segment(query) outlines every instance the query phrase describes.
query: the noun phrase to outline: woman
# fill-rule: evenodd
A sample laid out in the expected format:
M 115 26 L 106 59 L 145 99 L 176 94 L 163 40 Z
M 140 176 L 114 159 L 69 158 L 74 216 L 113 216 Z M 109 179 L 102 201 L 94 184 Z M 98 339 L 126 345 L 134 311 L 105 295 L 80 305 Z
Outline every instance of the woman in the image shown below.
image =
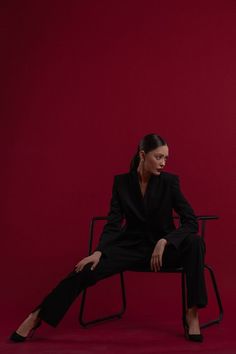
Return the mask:
M 138 150 L 131 163 L 131 168 L 129 173 L 115 176 L 108 220 L 101 235 L 99 243 L 94 253 L 78 262 L 72 272 L 57 285 L 33 311 L 12 335 L 10 339 L 15 342 L 21 342 L 28 338 L 43 321 L 55 327 L 61 320 L 72 303 L 83 289 L 93 285 L 100 280 L 125 270 L 146 271 L 150 270 L 156 272 L 169 267 L 183 266 L 186 272 L 187 296 L 186 328 L 185 333 L 186 338 L 193 341 L 201 342 L 203 338 L 200 332 L 198 316 L 198 308 L 206 307 L 207 299 L 204 275 L 204 244 L 200 236 L 196 234 L 198 230 L 197 220 L 191 207 L 180 190 L 178 176 L 163 171 L 168 157 L 168 147 L 166 142 L 159 136 L 155 134 L 147 134 L 139 143 Z M 173 209 L 180 216 L 181 226 L 176 229 L 172 216 Z M 124 217 L 126 222 L 122 224 Z

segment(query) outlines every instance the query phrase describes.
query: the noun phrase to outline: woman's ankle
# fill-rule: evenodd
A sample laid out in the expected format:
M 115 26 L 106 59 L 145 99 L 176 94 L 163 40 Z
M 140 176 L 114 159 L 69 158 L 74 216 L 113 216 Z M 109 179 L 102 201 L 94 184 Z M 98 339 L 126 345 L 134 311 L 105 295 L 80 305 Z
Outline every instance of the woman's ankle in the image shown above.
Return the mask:
M 193 318 L 197 318 L 198 316 L 198 311 L 197 307 L 191 307 L 193 308 L 188 308 L 186 312 L 186 315 L 189 317 Z
M 187 309 L 186 316 L 186 320 L 189 330 L 189 334 L 200 334 L 200 327 L 198 315 L 198 311 L 197 307 L 195 307 Z
M 31 312 L 29 316 L 30 316 L 35 319 L 38 319 L 39 317 L 40 309 L 37 310 L 33 312 Z

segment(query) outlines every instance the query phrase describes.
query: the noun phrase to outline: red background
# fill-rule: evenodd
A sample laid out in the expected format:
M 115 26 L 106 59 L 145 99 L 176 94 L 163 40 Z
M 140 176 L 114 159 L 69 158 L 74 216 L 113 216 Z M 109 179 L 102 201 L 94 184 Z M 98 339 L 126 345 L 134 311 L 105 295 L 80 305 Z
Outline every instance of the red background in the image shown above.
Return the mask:
M 12 329 L 32 309 L 60 278 L 69 272 L 76 262 L 86 255 L 89 219 L 94 215 L 107 214 L 114 174 L 128 171 L 130 161 L 142 136 L 155 131 L 169 142 L 170 158 L 166 170 L 180 175 L 183 191 L 198 214 L 206 213 L 219 215 L 221 220 L 209 223 L 207 239 L 208 249 L 207 260 L 215 269 L 226 313 L 225 322 L 235 310 L 234 299 L 236 294 L 234 265 L 235 253 L 235 157 L 236 21 L 236 1 L 95 1 L 1 1 L 1 116 L 0 120 L 1 170 L 1 320 L 10 320 Z M 128 309 L 127 316 L 144 316 L 153 312 L 155 316 L 165 316 L 167 307 L 180 314 L 179 280 L 175 276 L 127 273 Z M 112 295 L 108 298 L 97 286 L 96 299 L 103 311 L 112 301 Z M 76 323 L 75 315 L 79 305 L 78 301 L 71 309 L 61 326 L 69 326 Z

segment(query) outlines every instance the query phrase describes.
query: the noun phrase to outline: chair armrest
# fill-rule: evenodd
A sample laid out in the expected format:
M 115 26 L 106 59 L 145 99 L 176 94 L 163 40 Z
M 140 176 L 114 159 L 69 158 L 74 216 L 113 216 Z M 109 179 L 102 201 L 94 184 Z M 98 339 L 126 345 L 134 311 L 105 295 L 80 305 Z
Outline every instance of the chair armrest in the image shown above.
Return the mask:
M 197 219 L 200 220 L 215 220 L 219 219 L 219 217 L 215 215 L 197 215 Z
M 94 226 L 96 222 L 96 221 L 107 220 L 108 218 L 108 216 L 94 216 L 96 217 L 92 217 L 90 224 L 89 231 L 89 255 L 91 255 L 92 251 L 93 244 L 94 230 Z
M 204 240 L 205 236 L 206 222 L 209 220 L 218 220 L 219 218 L 219 216 L 215 215 L 197 215 L 197 220 L 201 221 L 201 224 L 200 233 L 201 236 Z

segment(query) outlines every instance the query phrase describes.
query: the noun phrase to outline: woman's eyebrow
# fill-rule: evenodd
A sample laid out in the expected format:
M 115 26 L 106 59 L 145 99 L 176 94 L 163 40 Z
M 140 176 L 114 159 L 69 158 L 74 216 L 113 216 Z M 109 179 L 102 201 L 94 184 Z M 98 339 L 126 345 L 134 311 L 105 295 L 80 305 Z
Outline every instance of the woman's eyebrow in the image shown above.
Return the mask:
M 164 157 L 163 156 L 166 158 L 170 157 L 169 156 L 169 155 L 164 156 L 166 155 L 159 153 L 158 152 L 156 156 Z

